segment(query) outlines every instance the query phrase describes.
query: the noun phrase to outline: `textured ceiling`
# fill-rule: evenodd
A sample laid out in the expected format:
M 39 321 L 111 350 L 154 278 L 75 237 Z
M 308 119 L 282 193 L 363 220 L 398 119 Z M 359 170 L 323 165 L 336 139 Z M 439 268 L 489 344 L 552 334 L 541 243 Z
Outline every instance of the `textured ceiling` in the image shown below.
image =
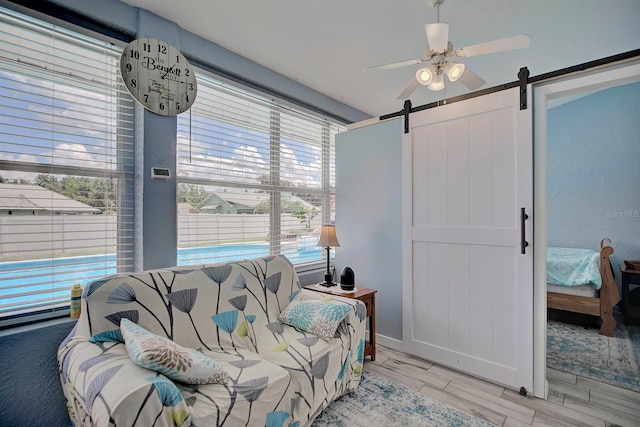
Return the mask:
M 395 99 L 418 69 L 418 65 L 366 74 L 362 74 L 363 67 L 410 59 L 423 58 L 427 45 L 424 24 L 437 22 L 436 9 L 426 0 L 180 0 L 123 0 L 127 4 L 146 9 L 175 23 L 187 30 L 374 117 L 400 110 L 404 101 Z M 640 48 L 640 0 L 447 0 L 440 8 L 440 21 L 450 23 L 449 39 L 456 48 L 519 34 L 529 34 L 532 45 L 526 49 L 468 58 L 460 61 L 488 82 L 485 88 L 516 80 L 519 67 L 527 66 L 533 76 L 612 55 Z M 463 85 L 449 82 L 445 91 L 431 92 L 420 86 L 411 98 L 414 106 L 469 92 Z

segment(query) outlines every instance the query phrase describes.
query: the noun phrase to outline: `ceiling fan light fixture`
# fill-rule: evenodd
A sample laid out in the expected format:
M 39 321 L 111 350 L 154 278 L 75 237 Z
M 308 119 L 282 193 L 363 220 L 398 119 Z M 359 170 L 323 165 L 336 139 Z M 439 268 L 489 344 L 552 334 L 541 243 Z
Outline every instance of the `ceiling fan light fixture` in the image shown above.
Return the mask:
M 433 79 L 431 83 L 426 88 L 432 91 L 438 91 L 444 89 L 445 85 L 445 83 L 442 74 L 437 74 Z
M 432 81 L 435 74 L 435 68 L 432 63 L 427 66 L 416 71 L 416 80 L 422 85 L 429 85 Z
M 447 62 L 444 67 L 444 71 L 451 82 L 457 81 L 463 74 L 465 69 L 465 65 L 461 63 L 451 62 Z
M 431 24 L 426 24 L 425 26 L 429 47 L 433 51 L 439 53 L 446 52 L 448 48 L 448 40 L 449 24 L 445 23 L 433 23 Z

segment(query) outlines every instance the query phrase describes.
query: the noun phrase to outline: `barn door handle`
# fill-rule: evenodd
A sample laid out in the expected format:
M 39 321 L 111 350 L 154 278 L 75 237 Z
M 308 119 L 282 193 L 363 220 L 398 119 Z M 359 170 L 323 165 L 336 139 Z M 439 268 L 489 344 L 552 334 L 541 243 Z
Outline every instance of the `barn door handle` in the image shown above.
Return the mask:
M 525 221 L 530 217 L 526 214 L 524 206 L 523 208 L 521 208 L 520 218 L 521 224 L 521 240 L 520 244 L 521 248 L 521 254 L 525 254 L 527 249 L 525 248 L 529 246 L 529 244 L 526 240 L 525 231 Z

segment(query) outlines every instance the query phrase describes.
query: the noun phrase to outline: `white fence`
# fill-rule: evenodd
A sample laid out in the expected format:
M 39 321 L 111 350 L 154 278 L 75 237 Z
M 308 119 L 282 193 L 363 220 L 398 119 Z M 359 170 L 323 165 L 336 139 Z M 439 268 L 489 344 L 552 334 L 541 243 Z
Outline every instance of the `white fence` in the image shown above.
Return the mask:
M 39 255 L 93 253 L 96 249 L 113 248 L 112 252 L 116 253 L 117 241 L 117 217 L 113 215 L 71 215 L 67 216 L 0 216 L 0 257 L 19 257 Z M 251 215 L 198 214 L 178 216 L 178 243 L 180 247 L 196 246 L 202 244 L 212 244 L 223 241 L 267 241 L 269 234 L 269 218 L 267 214 Z M 282 235 L 290 237 L 307 234 L 321 225 L 320 215 L 313 219 L 308 230 L 298 219 L 284 213 L 281 218 Z
M 40 254 L 60 254 L 90 252 L 95 248 L 116 247 L 116 216 L 98 215 L 42 216 L 0 216 L 0 257 L 9 257 L 32 256 Z
M 209 242 L 230 241 L 268 241 L 269 233 L 269 214 L 258 214 L 226 215 L 222 214 L 214 215 L 196 214 L 198 215 L 182 215 L 178 217 L 178 245 L 183 246 L 190 246 Z M 322 225 L 319 216 L 311 220 L 311 227 L 305 230 L 305 224 L 301 223 L 299 219 L 295 218 L 288 214 L 282 214 L 281 219 L 281 236 L 289 236 L 307 234 Z

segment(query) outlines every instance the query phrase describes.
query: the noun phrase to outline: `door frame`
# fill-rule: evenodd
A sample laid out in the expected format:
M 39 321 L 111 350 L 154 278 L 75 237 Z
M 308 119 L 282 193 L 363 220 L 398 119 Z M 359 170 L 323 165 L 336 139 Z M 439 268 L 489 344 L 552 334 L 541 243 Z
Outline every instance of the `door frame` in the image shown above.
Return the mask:
M 534 295 L 534 381 L 533 392 L 534 396 L 546 399 L 548 395 L 548 384 L 546 376 L 547 305 L 546 294 L 546 259 L 547 237 L 546 167 L 547 125 L 547 111 L 550 103 L 560 102 L 564 99 L 583 96 L 591 92 L 640 81 L 640 61 L 637 60 L 622 64 L 613 64 L 598 70 L 565 76 L 556 80 L 533 84 L 534 109 L 533 114 L 534 138 L 533 142 L 534 176 L 534 216 L 535 221 L 534 232 L 534 281 L 533 285 Z

